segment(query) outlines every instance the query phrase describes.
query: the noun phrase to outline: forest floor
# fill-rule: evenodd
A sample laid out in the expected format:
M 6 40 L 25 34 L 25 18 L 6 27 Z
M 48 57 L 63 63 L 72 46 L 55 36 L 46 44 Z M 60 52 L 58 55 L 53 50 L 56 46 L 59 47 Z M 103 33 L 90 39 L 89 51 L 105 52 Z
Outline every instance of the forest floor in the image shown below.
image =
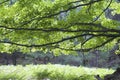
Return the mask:
M 1 65 L 0 68 L 0 80 L 95 80 L 94 74 L 95 75 L 99 74 L 102 77 L 107 74 L 110 74 L 114 72 L 115 71 L 111 69 L 99 68 L 91 68 L 80 66 L 79 67 L 66 65 L 52 64 L 49 64 L 45 65 L 28 65 L 24 66 L 20 65 L 15 66 L 11 65 L 5 66 L 7 65 Z

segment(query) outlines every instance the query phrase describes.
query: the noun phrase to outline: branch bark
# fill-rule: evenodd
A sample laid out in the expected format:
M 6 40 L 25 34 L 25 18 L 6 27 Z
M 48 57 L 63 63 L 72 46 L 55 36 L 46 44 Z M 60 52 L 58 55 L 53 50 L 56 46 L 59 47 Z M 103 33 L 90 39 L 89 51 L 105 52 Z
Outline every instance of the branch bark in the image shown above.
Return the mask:
M 66 29 L 60 28 L 51 28 L 47 29 L 43 28 L 14 28 L 10 27 L 12 28 L 4 26 L 0 26 L 0 28 L 3 28 L 9 30 L 22 31 L 37 31 L 50 32 L 55 32 L 53 31 L 58 32 L 58 31 L 61 32 L 74 32 L 72 33 L 79 32 L 93 32 L 102 33 L 107 32 L 107 33 L 111 32 L 116 33 L 120 33 L 120 30 L 118 29 L 110 29 L 106 28 L 103 26 L 99 24 L 89 23 L 76 23 L 70 26 L 76 25 L 85 26 L 83 25 L 91 26 L 91 28 L 94 27 L 102 28 L 99 30 L 85 29 L 80 29 L 74 30 L 68 29 L 64 28 Z
M 8 41 L 4 41 L 0 40 L 0 43 L 7 43 L 13 45 L 21 46 L 28 47 L 43 47 L 47 46 L 45 47 L 50 46 L 60 43 L 61 43 L 65 41 L 70 40 L 81 37 L 88 35 L 96 37 L 100 36 L 98 37 L 102 36 L 106 37 L 110 37 L 110 39 L 109 39 L 105 42 L 104 42 L 101 44 L 95 47 L 86 49 L 84 50 L 83 48 L 83 51 L 88 51 L 92 49 L 95 49 L 104 45 L 108 43 L 114 39 L 120 36 L 118 35 L 114 34 L 116 35 L 112 34 L 81 34 L 83 35 L 71 36 L 73 37 L 64 38 L 60 40 L 53 42 L 51 42 L 44 44 L 33 45 L 27 44 L 22 44 L 14 42 Z M 76 51 L 81 51 L 81 49 L 75 49 L 77 50 L 73 50 Z M 72 50 L 74 49 L 69 49 Z M 61 49 L 62 49 L 62 48 L 61 47 Z M 66 48 L 66 50 L 67 50 L 67 49 Z

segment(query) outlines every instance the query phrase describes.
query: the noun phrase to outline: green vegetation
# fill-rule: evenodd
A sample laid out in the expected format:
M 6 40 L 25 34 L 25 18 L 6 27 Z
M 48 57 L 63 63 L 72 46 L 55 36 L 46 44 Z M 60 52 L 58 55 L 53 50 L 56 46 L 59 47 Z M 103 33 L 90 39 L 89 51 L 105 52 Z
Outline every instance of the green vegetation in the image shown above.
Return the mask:
M 17 63 L 17 60 L 21 61 L 24 60 L 22 65 L 29 64 L 30 61 L 34 64 L 46 63 L 51 60 L 56 60 L 57 56 L 61 55 L 60 60 L 63 58 L 64 62 L 62 60 L 61 62 L 62 64 L 74 63 L 73 60 L 77 61 L 76 62 L 77 66 L 81 65 L 92 67 L 90 66 L 101 67 L 119 67 L 120 61 L 119 63 L 120 54 L 119 56 L 120 50 L 120 8 L 120 0 L 0 0 L 0 59 L 0 63 L 4 63 L 7 65 L 11 63 L 15 65 L 20 63 Z M 53 80 L 94 80 L 94 75 L 99 74 L 102 76 L 113 71 L 114 70 L 100 69 L 79 67 L 75 67 L 56 65 L 29 65 L 24 67 L 19 65 L 17 66 L 0 66 L 0 80 L 47 80 L 46 78 Z M 34 54 L 37 50 L 47 54 L 46 55 L 38 54 Z M 66 56 L 70 58 L 64 60 L 66 55 L 70 55 L 70 54 L 78 56 L 76 57 Z M 25 53 L 20 57 L 19 53 Z M 34 53 L 29 55 L 26 53 Z M 48 55 L 50 52 L 53 55 Z M 87 52 L 91 53 L 93 54 L 87 54 Z M 116 45 L 117 47 L 112 48 Z M 116 55 L 112 53 L 117 53 Z M 9 55 L 7 54 L 12 53 Z
M 106 74 L 109 74 L 113 72 L 115 70 L 109 69 L 111 70 L 106 69 L 94 68 L 80 67 L 82 66 L 78 67 L 72 66 L 67 65 L 67 66 L 57 64 L 55 65 L 48 64 L 46 65 L 35 65 L 19 66 L 21 65 L 15 66 L 10 65 L 8 66 L 0 66 L 0 80 L 42 80 L 46 78 L 50 79 L 51 80 L 94 80 L 94 75 L 100 74 L 98 75 L 103 76 Z
M 50 51 L 55 53 L 56 54 L 65 53 L 63 54 L 68 54 L 72 52 L 73 54 L 77 51 L 90 51 L 90 50 L 98 48 L 102 46 L 108 46 L 110 49 L 115 43 L 119 42 L 120 37 L 119 34 L 120 30 L 119 25 L 120 25 L 118 17 L 120 12 L 119 7 L 120 7 L 119 2 L 116 2 L 116 0 L 33 0 L 9 0 L 3 1 L 5 0 L 0 0 L 0 51 L 5 52 L 12 52 L 15 50 L 19 50 L 23 52 L 27 52 L 39 50 L 45 51 Z M 110 11 L 111 9 L 111 13 L 107 14 L 107 11 Z

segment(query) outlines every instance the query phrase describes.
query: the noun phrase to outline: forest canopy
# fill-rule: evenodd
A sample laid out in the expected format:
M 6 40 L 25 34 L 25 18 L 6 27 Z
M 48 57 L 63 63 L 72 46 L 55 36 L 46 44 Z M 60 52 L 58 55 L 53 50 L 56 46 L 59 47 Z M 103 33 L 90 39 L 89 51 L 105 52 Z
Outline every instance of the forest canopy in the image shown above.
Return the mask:
M 119 43 L 120 39 L 120 14 L 120 8 L 119 10 L 120 5 L 119 0 L 0 0 L 0 51 L 3 52 L 13 52 L 14 50 L 29 51 L 33 51 L 40 50 L 56 52 L 56 53 L 63 52 L 61 53 L 72 51 L 84 51 L 84 52 L 99 48 L 104 46 L 108 47 L 112 47 L 115 43 Z

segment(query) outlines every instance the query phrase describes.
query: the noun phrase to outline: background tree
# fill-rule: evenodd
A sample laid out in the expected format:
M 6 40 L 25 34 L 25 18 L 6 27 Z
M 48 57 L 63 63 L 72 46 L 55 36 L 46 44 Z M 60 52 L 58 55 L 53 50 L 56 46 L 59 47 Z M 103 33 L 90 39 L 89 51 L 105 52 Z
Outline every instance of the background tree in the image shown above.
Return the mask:
M 12 0 L 1 0 L 0 3 L 0 49 L 1 51 L 10 52 L 14 51 L 15 49 L 19 49 L 23 51 L 27 51 L 31 50 L 33 51 L 38 50 L 51 51 L 57 53 L 66 53 L 70 51 L 88 51 L 104 46 L 108 46 L 110 47 L 115 43 L 119 42 L 120 36 L 120 32 L 119 21 L 115 19 L 113 20 L 105 15 L 104 15 L 108 8 L 112 10 L 111 15 L 114 16 L 120 12 L 119 7 L 120 6 L 118 1 L 112 0 L 33 0 L 17 0 L 16 2 Z M 13 3 L 10 2 L 13 1 Z

